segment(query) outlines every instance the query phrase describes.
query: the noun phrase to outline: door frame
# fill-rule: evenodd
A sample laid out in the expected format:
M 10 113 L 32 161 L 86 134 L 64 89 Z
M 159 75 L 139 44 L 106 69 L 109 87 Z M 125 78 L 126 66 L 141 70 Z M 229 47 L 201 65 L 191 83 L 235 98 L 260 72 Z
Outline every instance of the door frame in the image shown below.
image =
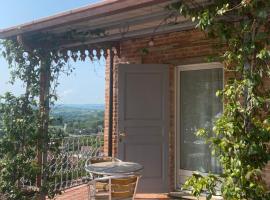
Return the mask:
M 204 70 L 202 69 L 215 69 L 219 68 L 223 69 L 223 64 L 219 62 L 213 62 L 209 63 L 202 63 L 192 64 L 182 65 L 176 66 L 175 71 L 175 131 L 176 135 L 175 146 L 175 187 L 179 189 L 180 183 L 180 179 L 181 171 L 183 172 L 185 176 L 190 176 L 194 173 L 191 171 L 185 170 L 181 170 L 180 167 L 180 116 L 180 73 L 183 71 Z M 224 69 L 223 72 L 223 87 L 224 85 L 224 73 Z

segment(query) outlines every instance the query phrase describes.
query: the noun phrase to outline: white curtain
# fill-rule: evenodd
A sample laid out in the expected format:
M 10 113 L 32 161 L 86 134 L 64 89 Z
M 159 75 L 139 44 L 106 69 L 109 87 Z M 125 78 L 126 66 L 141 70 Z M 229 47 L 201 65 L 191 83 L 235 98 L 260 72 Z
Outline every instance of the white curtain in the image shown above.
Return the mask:
M 194 134 L 198 129 L 203 128 L 207 129 L 211 135 L 212 133 L 213 121 L 221 114 L 223 106 L 220 98 L 216 97 L 216 91 L 222 89 L 223 85 L 223 74 L 222 69 L 216 68 L 218 69 L 208 69 L 184 71 L 180 72 L 180 168 L 185 170 L 205 172 L 220 173 L 221 170 L 216 158 L 211 153 L 209 146 L 205 142 L 205 141 L 199 138 Z

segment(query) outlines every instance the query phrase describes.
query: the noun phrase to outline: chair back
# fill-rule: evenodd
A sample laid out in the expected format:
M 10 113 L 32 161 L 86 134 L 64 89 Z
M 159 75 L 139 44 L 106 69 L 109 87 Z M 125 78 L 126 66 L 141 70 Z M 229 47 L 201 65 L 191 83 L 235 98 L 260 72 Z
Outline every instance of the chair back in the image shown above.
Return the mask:
M 92 164 L 104 162 L 113 162 L 111 161 L 120 162 L 122 161 L 116 158 L 103 156 L 101 157 L 92 157 L 88 159 L 87 160 L 85 163 L 85 167 L 86 167 Z
M 117 178 L 112 178 L 111 181 L 111 197 L 114 199 L 124 199 L 129 198 L 134 199 L 134 197 L 136 193 L 137 186 L 139 178 L 139 176 L 129 176 L 125 177 Z
M 116 162 L 120 162 L 120 160 L 116 158 L 112 157 L 109 157 L 104 156 L 100 157 L 93 157 L 89 159 L 90 164 L 92 164 L 104 162 L 111 162 L 115 161 Z

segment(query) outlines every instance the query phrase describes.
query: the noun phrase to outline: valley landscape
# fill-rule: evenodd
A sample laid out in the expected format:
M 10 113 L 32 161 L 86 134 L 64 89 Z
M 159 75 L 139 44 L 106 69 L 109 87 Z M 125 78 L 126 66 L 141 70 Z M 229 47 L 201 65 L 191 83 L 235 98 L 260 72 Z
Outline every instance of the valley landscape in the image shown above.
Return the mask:
M 104 104 L 59 104 L 54 106 L 51 110 L 51 116 L 53 117 L 52 126 L 63 129 L 66 135 L 70 136 L 75 135 L 91 135 L 101 133 L 103 133 L 104 121 Z

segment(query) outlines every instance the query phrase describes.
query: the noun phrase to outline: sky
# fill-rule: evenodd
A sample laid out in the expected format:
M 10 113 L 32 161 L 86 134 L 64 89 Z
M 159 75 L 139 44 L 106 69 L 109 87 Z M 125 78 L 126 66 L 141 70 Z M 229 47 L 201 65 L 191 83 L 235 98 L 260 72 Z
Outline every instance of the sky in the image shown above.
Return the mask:
M 59 98 L 58 103 L 65 104 L 104 104 L 105 76 L 105 61 L 103 60 L 92 62 L 88 61 L 84 62 L 69 63 L 77 69 L 69 76 L 62 75 L 60 78 L 60 85 L 57 90 Z M 7 0 L 0 0 L 0 29 L 1 29 L 16 25 L 34 20 L 61 12 L 76 8 L 96 2 L 100 0 Z M 0 95 L 4 94 L 5 92 L 10 91 L 18 95 L 23 92 L 23 87 L 20 82 L 16 82 L 15 86 L 8 83 L 9 79 L 9 72 L 6 61 L 0 57 Z

